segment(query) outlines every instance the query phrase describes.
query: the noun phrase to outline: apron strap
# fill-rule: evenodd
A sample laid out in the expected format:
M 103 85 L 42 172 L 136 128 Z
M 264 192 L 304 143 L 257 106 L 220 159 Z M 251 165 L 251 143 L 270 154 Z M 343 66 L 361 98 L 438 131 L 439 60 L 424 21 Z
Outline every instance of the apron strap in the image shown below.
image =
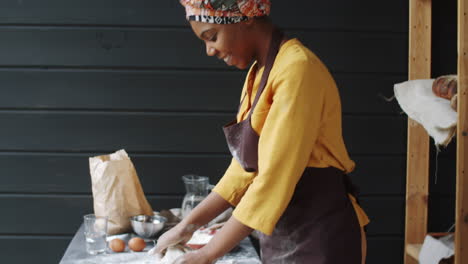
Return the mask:
M 251 107 L 250 112 L 248 118 L 251 118 L 252 114 L 261 95 L 266 85 L 269 75 L 274 63 L 275 59 L 280 47 L 281 42 L 283 39 L 283 33 L 279 29 L 275 27 L 273 31 L 266 60 L 264 71 L 262 75 L 260 84 L 253 103 Z M 241 106 L 243 101 L 245 99 L 242 99 Z

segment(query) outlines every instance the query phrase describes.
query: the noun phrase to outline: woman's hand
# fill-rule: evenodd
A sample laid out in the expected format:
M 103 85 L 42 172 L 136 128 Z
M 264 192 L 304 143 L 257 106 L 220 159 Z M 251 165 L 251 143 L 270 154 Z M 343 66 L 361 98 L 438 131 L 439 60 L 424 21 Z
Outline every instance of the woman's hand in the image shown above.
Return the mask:
M 229 203 L 216 193 L 212 192 L 185 218 L 178 224 L 176 226 L 165 233 L 159 238 L 157 244 L 148 254 L 155 255 L 161 253 L 170 246 L 178 244 L 185 244 L 191 237 L 198 228 L 206 224 L 230 207 Z
M 207 255 L 205 253 L 203 250 L 196 250 L 198 251 L 193 251 L 185 254 L 177 259 L 174 263 L 175 264 L 210 264 L 214 263 L 214 260 L 212 259 Z
M 218 194 L 214 192 L 212 192 L 185 218 L 178 224 L 176 226 L 165 233 L 159 238 L 155 247 L 148 252 L 151 255 L 161 255 L 170 246 L 178 244 L 185 244 L 192 236 L 195 231 L 200 227 L 207 224 L 207 223 L 230 207 L 231 205 Z
M 163 234 L 158 240 L 156 245 L 148 254 L 155 255 L 161 253 L 169 247 L 174 245 L 181 244 L 185 244 L 192 236 L 195 231 L 199 228 L 194 225 L 185 225 L 180 223 L 174 227 Z
M 237 220 L 232 216 L 220 230 L 216 232 L 215 236 L 211 239 L 209 243 L 202 248 L 198 250 L 187 253 L 183 256 L 179 257 L 175 262 L 177 264 L 209 264 L 213 263 L 216 259 L 223 256 L 233 248 L 241 241 L 252 232 L 251 228 L 243 224 Z

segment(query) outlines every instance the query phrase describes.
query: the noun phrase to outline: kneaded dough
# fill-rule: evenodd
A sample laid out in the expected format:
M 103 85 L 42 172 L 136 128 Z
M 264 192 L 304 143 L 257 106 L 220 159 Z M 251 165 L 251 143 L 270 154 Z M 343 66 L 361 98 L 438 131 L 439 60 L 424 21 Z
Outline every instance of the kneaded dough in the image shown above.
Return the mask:
M 167 249 L 165 254 L 163 258 L 156 262 L 156 264 L 173 264 L 177 258 L 178 258 L 184 255 L 187 251 L 186 249 L 180 246 L 176 245 L 177 246 L 172 246 Z

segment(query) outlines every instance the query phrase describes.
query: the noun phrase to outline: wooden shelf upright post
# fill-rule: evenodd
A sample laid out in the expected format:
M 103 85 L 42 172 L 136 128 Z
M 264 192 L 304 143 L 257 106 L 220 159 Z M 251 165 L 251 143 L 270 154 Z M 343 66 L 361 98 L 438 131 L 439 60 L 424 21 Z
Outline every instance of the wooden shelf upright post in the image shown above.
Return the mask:
M 406 210 L 405 237 L 405 249 L 407 244 L 421 244 L 427 232 L 427 205 L 429 189 L 428 187 L 429 175 L 429 137 L 425 129 L 414 120 L 408 119 L 407 166 Z M 410 34 L 409 45 L 409 80 L 422 79 L 429 79 L 431 76 L 431 48 L 432 20 L 432 0 L 409 0 L 410 4 L 410 17 L 409 30 Z M 417 264 L 418 262 L 407 254 L 405 254 L 404 264 Z
M 468 19 L 467 15 L 468 9 L 467 0 L 458 0 L 458 96 L 458 103 L 457 150 L 456 208 L 455 221 L 456 221 L 455 240 L 455 264 L 468 264 L 468 170 L 468 116 L 467 112 L 468 92 L 468 27 L 467 23 Z

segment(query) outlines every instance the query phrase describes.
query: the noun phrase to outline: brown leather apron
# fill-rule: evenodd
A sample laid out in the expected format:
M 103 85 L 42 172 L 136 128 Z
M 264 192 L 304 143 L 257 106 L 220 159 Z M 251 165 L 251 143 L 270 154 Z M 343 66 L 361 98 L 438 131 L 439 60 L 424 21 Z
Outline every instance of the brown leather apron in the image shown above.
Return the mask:
M 261 234 L 260 241 L 262 263 L 275 264 L 357 264 L 361 264 L 361 236 L 359 223 L 353 207 L 347 195 L 347 187 L 343 172 L 335 168 L 315 168 L 307 167 L 304 172 L 296 187 L 294 194 L 287 208 L 276 225 L 272 236 Z
M 273 32 L 266 60 L 265 66 L 257 93 L 247 118 L 239 123 L 235 120 L 223 127 L 224 132 L 229 149 L 233 156 L 247 172 L 253 172 L 258 170 L 258 148 L 259 136 L 253 129 L 251 125 L 251 117 L 259 98 L 265 87 L 268 79 L 268 77 L 279 49 L 281 42 L 283 38 L 283 34 L 279 30 L 275 29 Z M 245 97 L 240 104 L 241 106 Z
M 262 263 L 273 264 L 361 264 L 361 236 L 359 223 L 353 207 L 346 193 L 353 193 L 352 185 L 346 175 L 341 171 L 335 168 L 315 168 L 307 167 L 296 186 L 294 194 L 288 206 L 278 222 L 271 236 L 261 234 L 260 241 Z M 229 148 L 233 156 L 247 172 L 253 172 L 258 170 L 258 146 L 259 136 L 253 129 L 251 125 L 251 117 L 259 98 L 265 87 L 283 36 L 279 31 L 275 30 L 272 37 L 264 70 L 260 84 L 249 114 L 245 120 L 238 123 L 234 121 L 223 128 Z M 266 197 L 266 199 L 275 199 L 275 197 Z

